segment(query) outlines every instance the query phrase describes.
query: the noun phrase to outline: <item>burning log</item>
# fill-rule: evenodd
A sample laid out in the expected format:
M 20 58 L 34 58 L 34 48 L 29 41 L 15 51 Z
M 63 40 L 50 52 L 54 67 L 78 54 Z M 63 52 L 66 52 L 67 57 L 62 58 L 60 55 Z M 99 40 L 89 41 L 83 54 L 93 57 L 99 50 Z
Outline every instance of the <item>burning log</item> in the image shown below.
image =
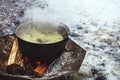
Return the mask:
M 9 57 L 9 54 L 11 50 L 12 44 L 9 40 L 9 37 L 7 36 L 3 36 L 5 37 L 1 37 L 0 40 L 0 71 L 4 71 L 6 66 L 7 66 L 7 62 Z
M 6 71 L 8 74 L 19 75 L 24 75 L 25 74 L 25 70 L 24 67 L 19 66 L 21 65 L 14 64 L 10 64 L 12 65 L 7 66 Z
M 18 49 L 18 45 L 17 40 L 16 38 L 13 43 L 13 47 L 12 47 L 10 55 L 8 61 L 8 65 L 15 64 L 22 65 L 20 66 L 24 65 L 22 63 L 23 59 L 22 61 L 22 55 Z

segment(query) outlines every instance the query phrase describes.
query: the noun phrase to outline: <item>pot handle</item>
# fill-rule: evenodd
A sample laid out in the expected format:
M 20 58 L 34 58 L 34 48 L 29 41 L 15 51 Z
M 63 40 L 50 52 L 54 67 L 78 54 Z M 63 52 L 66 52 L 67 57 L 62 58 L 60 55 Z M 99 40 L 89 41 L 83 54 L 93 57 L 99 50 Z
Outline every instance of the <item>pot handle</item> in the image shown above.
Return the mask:
M 68 37 L 70 36 L 70 29 L 67 27 L 68 26 L 62 23 L 60 23 L 62 26 L 63 27 L 66 29 Z

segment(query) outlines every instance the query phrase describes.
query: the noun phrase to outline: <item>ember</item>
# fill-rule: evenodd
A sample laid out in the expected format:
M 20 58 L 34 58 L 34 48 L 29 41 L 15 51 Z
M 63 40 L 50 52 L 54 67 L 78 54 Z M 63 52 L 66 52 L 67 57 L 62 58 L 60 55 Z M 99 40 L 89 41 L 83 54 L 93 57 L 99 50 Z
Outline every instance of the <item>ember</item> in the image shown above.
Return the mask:
M 38 65 L 34 70 L 35 73 L 40 75 L 44 74 L 44 73 L 47 68 L 47 66 L 43 64 L 44 65 Z

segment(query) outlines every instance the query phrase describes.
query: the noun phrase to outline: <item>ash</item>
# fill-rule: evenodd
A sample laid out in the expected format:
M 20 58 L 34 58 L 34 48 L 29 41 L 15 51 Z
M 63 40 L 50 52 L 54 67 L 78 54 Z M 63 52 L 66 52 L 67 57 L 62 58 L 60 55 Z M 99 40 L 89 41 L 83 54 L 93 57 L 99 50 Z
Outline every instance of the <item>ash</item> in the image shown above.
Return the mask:
M 55 74 L 59 72 L 64 71 L 64 69 L 68 70 L 68 71 L 71 70 L 71 66 L 69 66 L 70 64 L 75 62 L 75 59 L 74 59 L 71 57 L 72 54 L 71 54 L 72 52 L 67 52 L 62 54 L 62 56 L 59 59 L 54 62 L 49 66 L 49 69 L 51 69 L 51 72 L 50 73 L 48 72 L 48 74 L 47 75 L 49 75 L 49 74 Z M 67 65 L 66 67 L 65 65 Z M 66 68 L 67 68 L 67 69 Z M 49 70 L 50 71 L 50 70 Z
M 29 4 L 26 0 L 1 0 L 0 3 L 0 36 L 4 36 L 9 35 L 14 33 L 15 29 L 20 23 L 20 18 L 23 16 L 25 8 L 28 6 L 30 6 L 30 2 Z
M 61 57 L 57 59 L 49 66 L 47 72 L 46 70 L 45 76 L 50 76 L 55 77 L 71 73 L 74 73 L 75 71 L 75 73 L 79 71 L 80 66 L 82 62 L 86 52 L 79 46 L 76 44 L 71 40 L 69 40 L 66 45 L 66 51 L 60 56 Z

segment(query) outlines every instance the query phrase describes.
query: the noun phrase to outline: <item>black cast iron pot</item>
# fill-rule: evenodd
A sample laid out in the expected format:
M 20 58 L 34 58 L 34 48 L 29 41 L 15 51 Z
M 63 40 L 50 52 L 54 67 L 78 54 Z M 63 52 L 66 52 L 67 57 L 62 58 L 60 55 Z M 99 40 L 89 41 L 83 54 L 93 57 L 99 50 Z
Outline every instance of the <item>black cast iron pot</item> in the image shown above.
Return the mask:
M 50 64 L 50 63 L 61 55 L 65 49 L 66 42 L 68 41 L 69 30 L 67 26 L 63 24 L 59 23 L 45 22 L 29 22 L 21 24 L 18 28 L 17 26 L 15 33 L 18 39 L 19 48 L 22 54 L 27 57 L 32 61 L 39 61 L 43 63 Z M 30 41 L 26 41 L 26 40 L 21 38 L 20 35 L 21 35 L 25 32 L 28 32 L 29 34 L 29 30 L 33 27 L 36 27 L 37 29 L 37 30 L 45 32 L 43 31 L 52 31 L 50 32 L 56 31 L 61 35 L 65 38 L 64 39 L 58 42 L 45 44 L 32 42 Z

